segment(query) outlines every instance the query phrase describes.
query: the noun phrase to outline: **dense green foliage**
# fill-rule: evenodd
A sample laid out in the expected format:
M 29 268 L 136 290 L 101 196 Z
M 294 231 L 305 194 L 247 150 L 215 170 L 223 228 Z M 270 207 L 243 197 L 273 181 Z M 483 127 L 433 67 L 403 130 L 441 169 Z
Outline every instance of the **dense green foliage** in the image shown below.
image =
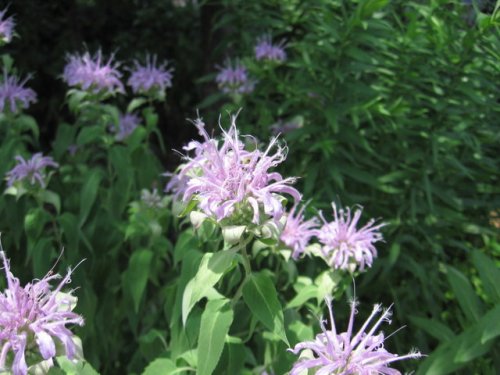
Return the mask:
M 300 177 L 297 184 L 313 215 L 314 207 L 328 212 L 332 200 L 346 206 L 363 205 L 365 218 L 376 217 L 388 223 L 373 268 L 356 276 L 356 296 L 367 309 L 359 314 L 366 318 L 371 303 L 395 304 L 394 327 L 407 326 L 387 343 L 393 352 L 402 354 L 416 346 L 428 357 L 396 365 L 419 374 L 497 374 L 500 370 L 499 330 L 500 308 L 499 174 L 500 124 L 500 12 L 499 7 L 448 1 L 320 0 L 236 1 L 204 1 L 177 9 L 168 1 L 128 2 L 128 11 L 119 11 L 116 1 L 72 1 L 72 15 L 41 24 L 38 29 L 23 18 L 34 8 L 51 15 L 62 9 L 54 2 L 21 1 L 25 13 L 12 4 L 21 37 L 6 48 L 3 65 L 35 72 L 34 86 L 40 102 L 25 115 L 0 114 L 0 176 L 13 167 L 15 155 L 44 150 L 62 166 L 52 175 L 47 189 L 20 194 L 9 190 L 0 200 L 0 233 L 14 271 L 23 280 L 44 276 L 64 248 L 59 270 L 87 259 L 72 276 L 78 299 L 77 311 L 85 317 L 86 326 L 74 330 L 82 340 L 86 360 L 103 375 L 120 373 L 152 375 L 196 370 L 201 374 L 259 374 L 265 370 L 285 374 L 297 359 L 285 350 L 320 331 L 316 317 L 323 312 L 323 297 L 331 292 L 336 300 L 336 317 L 343 323 L 349 318 L 345 295 L 352 295 L 352 275 L 331 271 L 325 263 L 308 257 L 298 262 L 284 259 L 266 243 L 253 243 L 250 273 L 237 245 L 231 250 L 218 228 L 208 221 L 194 231 L 182 209 L 165 194 L 154 208 L 141 201 L 141 190 L 163 189 L 166 180 L 161 173 L 174 170 L 181 160 L 173 151 L 198 135 L 183 118 L 194 117 L 196 107 L 218 135 L 217 118 L 222 113 L 222 127 L 227 128 L 226 111 L 239 113 L 238 125 L 243 134 L 250 134 L 265 143 L 273 132 L 272 124 L 295 123 L 298 127 L 281 135 L 288 145 L 288 159 L 280 166 L 282 175 Z M 78 95 L 63 96 L 66 89 L 59 80 L 66 53 L 80 49 L 82 41 L 95 49 L 101 45 L 127 62 L 150 51 L 173 61 L 176 73 L 165 102 L 151 103 L 125 95 L 100 103 Z M 219 92 L 214 82 L 216 67 L 227 57 L 241 59 L 257 82 L 254 92 L 234 99 Z M 252 55 L 257 36 L 267 33 L 286 42 L 287 61 L 280 64 L 259 64 Z M 126 109 L 141 113 L 142 125 L 125 142 L 116 141 L 107 130 Z M 54 36 L 59 28 L 67 31 L 52 44 L 37 35 Z M 67 374 L 75 370 L 61 358 L 60 366 Z M 81 21 L 78 33 L 69 26 L 74 18 Z M 73 156 L 67 149 L 73 144 L 79 148 Z M 42 54 L 51 44 L 50 61 Z

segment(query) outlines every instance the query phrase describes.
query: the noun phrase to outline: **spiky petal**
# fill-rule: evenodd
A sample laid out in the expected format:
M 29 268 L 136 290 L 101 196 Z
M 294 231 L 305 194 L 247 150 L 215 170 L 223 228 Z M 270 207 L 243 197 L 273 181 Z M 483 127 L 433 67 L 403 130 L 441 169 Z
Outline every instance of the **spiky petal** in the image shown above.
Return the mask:
M 100 93 L 112 94 L 125 92 L 121 79 L 122 75 L 118 70 L 119 64 L 113 61 L 114 57 L 113 54 L 105 63 L 100 49 L 93 57 L 88 51 L 82 55 L 74 54 L 67 57 L 68 62 L 64 69 L 62 79 L 70 86 L 79 88 L 86 91 L 89 91 L 95 94 Z
M 9 43 L 12 39 L 14 32 L 15 22 L 13 17 L 11 16 L 4 19 L 4 17 L 7 11 L 7 7 L 1 11 L 0 12 L 0 40 L 4 43 Z
M 284 40 L 277 44 L 273 44 L 271 36 L 266 34 L 258 38 L 256 46 L 254 48 L 255 56 L 256 60 L 268 60 L 278 62 L 282 62 L 286 60 L 286 53 L 284 49 Z
M 319 223 L 318 219 L 315 217 L 305 221 L 303 213 L 305 206 L 304 206 L 297 211 L 297 207 L 295 205 L 287 216 L 286 222 L 283 230 L 280 236 L 282 242 L 293 250 L 292 255 L 292 259 L 298 259 L 304 252 L 311 238 L 316 235 L 316 229 Z
M 216 77 L 216 81 L 220 89 L 227 94 L 246 94 L 252 92 L 255 86 L 255 81 L 250 78 L 247 69 L 240 61 L 232 62 L 228 58 L 223 67 L 218 67 L 219 71 Z
M 70 268 L 64 278 L 57 274 L 53 275 L 50 272 L 40 280 L 36 280 L 22 287 L 18 279 L 11 273 L 9 263 L 4 252 L 0 248 L 0 255 L 7 281 L 7 289 L 0 293 L 0 370 L 10 369 L 14 375 L 24 375 L 28 374 L 27 351 L 38 351 L 39 355 L 50 364 L 56 355 L 56 338 L 62 345 L 66 356 L 71 359 L 75 356 L 76 348 L 73 339 L 73 333 L 65 326 L 77 324 L 81 326 L 84 322 L 82 317 L 71 311 L 74 305 L 75 299 L 70 293 L 62 293 L 61 288 L 70 281 L 71 272 Z M 51 281 L 61 279 L 55 289 L 51 289 Z M 8 363 L 8 352 L 15 354 L 12 363 Z
M 13 169 L 8 172 L 6 176 L 8 180 L 8 186 L 12 186 L 17 181 L 28 181 L 31 185 L 35 185 L 37 183 L 43 188 L 45 187 L 44 174 L 45 167 L 52 167 L 57 168 L 59 165 L 50 157 L 43 156 L 42 153 L 35 153 L 31 159 L 26 160 L 20 155 L 16 156 L 17 164 Z
M 3 80 L 0 84 L 0 112 L 3 112 L 7 107 L 11 113 L 16 113 L 20 107 L 24 108 L 28 108 L 31 103 L 36 102 L 37 97 L 36 93 L 32 89 L 23 87 L 30 78 L 30 75 L 23 80 L 20 80 L 16 75 L 9 75 L 6 69 L 4 69 Z
M 298 375 L 307 370 L 315 370 L 316 375 L 329 375 L 333 374 L 342 375 L 354 374 L 361 375 L 400 375 L 400 371 L 389 367 L 393 362 L 422 356 L 417 350 L 401 356 L 388 352 L 384 347 L 385 336 L 382 332 L 376 333 L 383 321 L 390 323 L 391 309 L 382 309 L 380 305 L 375 305 L 370 316 L 364 323 L 357 333 L 353 332 L 355 314 L 357 313 L 355 301 L 351 302 L 351 311 L 347 331 L 342 333 L 338 332 L 335 324 L 331 300 L 326 300 L 329 312 L 330 326 L 329 331 L 325 326 L 325 321 L 319 320 L 322 332 L 316 336 L 315 340 L 298 343 L 294 348 L 288 350 L 297 355 L 304 351 L 309 350 L 313 352 L 314 358 L 303 357 L 296 362 L 289 375 Z M 370 325 L 379 312 L 381 315 L 370 328 Z
M 323 224 L 319 230 L 317 236 L 322 246 L 321 250 L 325 259 L 333 268 L 338 269 L 354 271 L 357 266 L 361 271 L 366 267 L 371 267 L 373 260 L 377 255 L 377 250 L 373 244 L 383 239 L 379 229 L 386 224 L 382 223 L 375 225 L 375 220 L 371 220 L 365 225 L 358 230 L 357 226 L 362 212 L 361 208 L 356 210 L 353 217 L 349 208 L 346 210 L 341 209 L 337 210 L 335 203 L 332 203 L 333 211 L 333 221 L 329 222 L 325 220 L 324 216 L 320 214 Z
M 128 81 L 128 85 L 132 87 L 132 91 L 137 94 L 138 93 L 147 94 L 153 91 L 163 94 L 167 88 L 172 87 L 173 68 L 167 68 L 168 63 L 166 61 L 158 66 L 156 61 L 157 57 L 153 55 L 147 57 L 145 66 L 136 61 L 134 62 L 135 66 L 131 71 L 131 75 Z
M 284 212 L 282 200 L 282 194 L 286 194 L 294 198 L 297 203 L 301 198 L 300 193 L 290 185 L 295 182 L 295 178 L 283 178 L 279 173 L 270 171 L 286 159 L 286 149 L 279 145 L 276 138 L 272 139 L 267 149 L 263 152 L 257 149 L 250 151 L 245 149 L 244 143 L 240 140 L 235 121 L 236 117 L 233 115 L 230 129 L 223 132 L 223 141 L 220 147 L 218 141 L 210 138 L 204 127 L 204 123 L 199 119 L 194 122 L 205 141 L 201 142 L 192 141 L 184 149 L 193 153 L 194 157 L 186 157 L 186 162 L 180 169 L 179 173 L 175 174 L 166 188 L 178 194 L 182 193 L 183 200 L 188 201 L 195 198 L 201 211 L 219 221 L 231 217 L 234 213 L 241 217 L 250 212 L 250 220 L 257 225 L 270 217 L 276 221 L 280 219 Z

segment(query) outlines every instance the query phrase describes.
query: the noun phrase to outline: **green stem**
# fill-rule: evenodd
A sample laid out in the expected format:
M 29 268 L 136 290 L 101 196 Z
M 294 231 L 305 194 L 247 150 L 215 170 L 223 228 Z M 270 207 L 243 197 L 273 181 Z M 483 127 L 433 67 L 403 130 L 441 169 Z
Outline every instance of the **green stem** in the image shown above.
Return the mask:
M 250 259 L 248 254 L 246 248 L 253 238 L 253 235 L 250 235 L 247 239 L 241 242 L 237 247 L 241 252 L 243 260 L 243 265 L 245 272 L 245 276 L 232 299 L 231 305 L 234 307 L 239 300 L 242 296 L 243 288 L 252 273 Z

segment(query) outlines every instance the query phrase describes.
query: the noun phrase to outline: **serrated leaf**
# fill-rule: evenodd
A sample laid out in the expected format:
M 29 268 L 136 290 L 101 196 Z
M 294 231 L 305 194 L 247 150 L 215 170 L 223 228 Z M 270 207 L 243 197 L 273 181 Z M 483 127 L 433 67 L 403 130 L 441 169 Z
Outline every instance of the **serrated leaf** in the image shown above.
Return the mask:
M 250 275 L 243 288 L 243 299 L 255 317 L 268 329 L 275 334 L 289 346 L 284 327 L 284 318 L 282 308 L 278 298 L 276 290 L 270 277 L 263 272 Z
M 209 300 L 202 315 L 198 344 L 198 375 L 211 375 L 216 367 L 223 350 L 226 336 L 232 323 L 234 314 L 227 299 Z
M 183 293 L 182 308 L 182 319 L 184 326 L 190 311 L 194 305 L 204 297 L 206 297 L 211 288 L 218 282 L 226 270 L 230 267 L 235 256 L 235 250 L 231 249 L 231 250 L 222 251 L 215 253 L 206 253 L 203 257 L 197 273 L 194 278 L 189 281 Z

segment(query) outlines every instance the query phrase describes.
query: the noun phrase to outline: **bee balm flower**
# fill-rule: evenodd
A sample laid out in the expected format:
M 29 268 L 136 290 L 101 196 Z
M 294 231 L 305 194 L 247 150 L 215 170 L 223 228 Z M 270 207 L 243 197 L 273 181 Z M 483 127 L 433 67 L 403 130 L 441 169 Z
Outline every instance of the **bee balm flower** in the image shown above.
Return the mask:
M 113 56 L 110 57 L 106 63 L 103 62 L 102 53 L 100 50 L 92 57 L 88 51 L 82 56 L 76 55 L 69 55 L 67 64 L 64 69 L 63 76 L 63 80 L 70 86 L 77 87 L 83 90 L 90 91 L 95 94 L 100 93 L 113 94 L 118 92 L 123 94 L 124 88 L 120 79 L 122 75 L 118 70 L 118 64 L 113 62 Z
M 8 183 L 7 181 L 8 186 L 12 186 L 17 181 L 28 181 L 31 185 L 35 185 L 38 182 L 43 189 L 45 187 L 44 174 L 44 169 L 47 167 L 52 167 L 57 168 L 59 165 L 50 157 L 45 157 L 40 153 L 35 153 L 30 160 L 26 160 L 21 156 L 16 156 L 17 164 L 14 168 L 7 173 Z
M 19 107 L 28 108 L 31 103 L 36 102 L 36 94 L 32 89 L 24 87 L 25 83 L 29 80 L 30 76 L 22 80 L 13 75 L 9 75 L 4 68 L 3 82 L 0 83 L 0 112 L 4 111 L 6 107 L 13 113 L 16 113 Z
M 343 209 L 337 210 L 336 204 L 332 203 L 334 218 L 333 222 L 327 222 L 321 213 L 320 215 L 324 224 L 318 231 L 317 237 L 322 245 L 321 250 L 325 259 L 333 268 L 352 271 L 359 266 L 360 270 L 364 270 L 365 266 L 371 267 L 373 260 L 377 255 L 377 253 L 374 243 L 382 240 L 382 235 L 378 230 L 386 224 L 382 223 L 374 226 L 374 219 L 370 220 L 366 225 L 359 229 L 356 228 L 362 212 L 361 209 L 356 210 L 352 218 L 350 208 L 345 211 Z
M 319 223 L 316 217 L 309 220 L 305 221 L 303 216 L 304 206 L 297 212 L 297 208 L 295 205 L 292 210 L 288 215 L 284 228 L 280 236 L 282 242 L 293 250 L 292 255 L 292 259 L 298 259 L 301 254 L 303 254 L 311 238 L 316 235 L 316 229 Z
M 356 334 L 353 333 L 354 319 L 356 312 L 356 303 L 352 301 L 350 318 L 346 332 L 341 333 L 337 332 L 332 309 L 331 301 L 327 300 L 331 329 L 327 330 L 323 321 L 319 321 L 323 333 L 317 335 L 314 341 L 299 342 L 294 349 L 288 349 L 295 354 L 309 350 L 313 352 L 314 358 L 304 356 L 295 363 L 289 375 L 298 375 L 309 369 L 316 370 L 316 374 L 331 374 L 346 375 L 350 374 L 369 375 L 401 375 L 399 371 L 389 367 L 392 362 L 421 357 L 420 353 L 416 351 L 401 356 L 388 352 L 384 347 L 385 338 L 383 332 L 375 333 L 383 322 L 390 323 L 391 309 L 382 309 L 380 305 L 375 305 L 371 314 Z M 372 321 L 381 311 L 382 313 L 376 322 L 369 328 Z
M 5 43 L 9 43 L 12 39 L 15 23 L 13 17 L 9 17 L 4 19 L 5 13 L 7 12 L 7 8 L 3 9 L 5 10 L 0 11 L 0 41 Z
M 198 208 L 207 215 L 214 218 L 218 221 L 231 217 L 233 221 L 238 220 L 238 224 L 246 224 L 247 219 L 255 224 L 261 224 L 269 215 L 277 222 L 283 214 L 283 194 L 291 195 L 297 203 L 301 198 L 300 193 L 290 185 L 296 180 L 292 178 L 283 178 L 279 173 L 269 171 L 286 159 L 286 150 L 278 145 L 276 138 L 272 139 L 267 149 L 263 152 L 257 149 L 248 152 L 240 139 L 233 115 L 230 130 L 224 132 L 222 146 L 216 139 L 211 139 L 204 128 L 204 123 L 200 120 L 194 122 L 205 141 L 201 143 L 193 141 L 184 149 L 195 153 L 193 157 L 186 157 L 187 163 L 182 166 L 178 174 L 173 175 L 167 189 L 182 195 L 185 203 L 193 198 L 197 200 Z
M 219 72 L 216 77 L 216 81 L 219 87 L 224 93 L 231 94 L 244 94 L 252 92 L 256 83 L 248 77 L 249 76 L 246 67 L 238 61 L 234 63 L 227 59 L 223 67 L 219 67 Z
M 283 46 L 284 42 L 283 41 L 276 45 L 273 46 L 271 36 L 266 34 L 262 36 L 258 39 L 257 44 L 254 49 L 255 55 L 256 60 L 267 60 L 279 62 L 282 62 L 286 60 L 286 53 Z
M 167 88 L 172 87 L 173 69 L 166 69 L 168 63 L 166 62 L 157 66 L 156 61 L 156 56 L 152 57 L 148 57 L 145 65 L 142 65 L 135 61 L 135 69 L 132 70 L 131 75 L 128 81 L 128 85 L 132 87 L 132 91 L 137 94 L 138 93 L 148 94 L 150 93 L 157 94 L 156 96 L 164 97 L 164 93 Z
M 61 292 L 62 287 L 70 281 L 71 269 L 62 279 L 53 291 L 50 284 L 54 280 L 61 278 L 59 274 L 51 275 L 51 271 L 41 280 L 34 281 L 22 287 L 19 281 L 10 271 L 9 262 L 6 258 L 5 253 L 0 249 L 0 255 L 7 281 L 7 289 L 0 293 L 0 370 L 10 370 L 13 375 L 26 375 L 28 371 L 28 365 L 26 359 L 38 355 L 52 366 L 52 360 L 56 355 L 56 344 L 55 339 L 61 343 L 66 356 L 71 359 L 76 355 L 76 347 L 73 341 L 73 333 L 65 326 L 74 324 L 82 326 L 84 322 L 82 317 L 72 311 L 76 298 L 71 295 Z M 13 352 L 13 360 L 9 359 L 8 353 Z

